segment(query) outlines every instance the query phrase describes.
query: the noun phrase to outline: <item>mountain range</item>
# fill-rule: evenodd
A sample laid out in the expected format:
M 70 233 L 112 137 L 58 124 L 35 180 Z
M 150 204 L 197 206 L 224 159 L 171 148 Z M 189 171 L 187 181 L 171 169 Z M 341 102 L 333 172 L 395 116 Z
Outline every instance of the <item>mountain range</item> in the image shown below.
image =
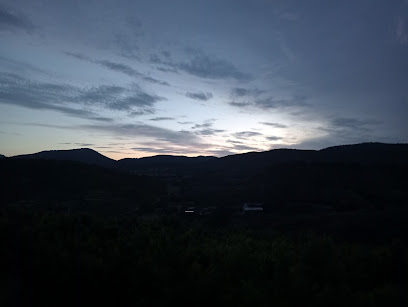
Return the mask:
M 408 164 L 408 144 L 361 143 L 360 144 L 336 146 L 318 150 L 276 149 L 263 152 L 253 152 L 231 155 L 219 158 L 211 156 L 202 156 L 194 157 L 162 155 L 140 158 L 127 158 L 116 161 L 105 156 L 91 149 L 86 148 L 66 150 L 58 150 L 44 151 L 32 154 L 18 155 L 10 158 L 18 159 L 66 160 L 135 172 L 150 173 L 154 172 L 158 175 L 166 173 L 194 172 L 203 169 L 207 171 L 224 171 L 233 172 L 237 169 L 241 171 L 261 169 L 273 165 L 289 163 L 339 163 L 378 164 Z
M 146 184 L 150 187 L 151 195 L 158 196 L 166 195 L 173 200 L 193 201 L 203 206 L 213 205 L 226 207 L 246 202 L 263 202 L 267 208 L 287 208 L 307 204 L 316 204 L 338 208 L 338 209 L 401 206 L 406 205 L 406 193 L 408 166 L 408 144 L 364 143 L 360 144 L 337 146 L 319 150 L 278 149 L 262 152 L 252 152 L 221 157 L 204 156 L 194 157 L 161 155 L 142 158 L 114 160 L 90 149 L 55 150 L 11 157 L 1 159 L 0 168 L 3 175 L 0 183 L 9 191 L 15 191 L 6 197 L 7 201 L 11 201 L 16 196 L 28 198 L 49 198 L 56 194 L 68 199 L 85 197 L 87 191 L 97 189 L 107 191 L 113 195 L 121 195 L 130 202 L 139 201 L 145 193 L 148 200 Z

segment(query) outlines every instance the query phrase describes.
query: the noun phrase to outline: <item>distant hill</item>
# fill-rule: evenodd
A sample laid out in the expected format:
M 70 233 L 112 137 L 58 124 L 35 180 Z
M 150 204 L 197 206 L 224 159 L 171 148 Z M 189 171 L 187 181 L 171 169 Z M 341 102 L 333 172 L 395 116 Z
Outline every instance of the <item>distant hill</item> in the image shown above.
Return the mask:
M 309 150 L 279 149 L 263 152 L 252 152 L 219 158 L 202 165 L 203 167 L 194 173 L 184 184 L 187 188 L 186 192 L 189 197 L 199 199 L 203 202 L 225 204 L 232 204 L 244 201 L 262 202 L 266 204 L 281 204 L 317 203 L 340 208 L 345 208 L 370 206 L 401 205 L 406 201 L 405 191 L 408 180 L 405 175 L 408 171 L 408 144 L 391 144 L 367 143 L 332 147 L 321 150 Z
M 319 160 L 327 162 L 351 162 L 365 164 L 379 163 L 384 164 L 408 164 L 408 144 L 396 144 L 374 143 L 360 143 L 362 144 L 346 145 L 330 147 L 319 151 Z
M 0 154 L 0 159 L 3 158 L 5 158 L 5 156 Z
M 360 144 L 336 146 L 318 150 L 277 149 L 263 152 L 252 152 L 241 154 L 232 155 L 220 158 L 211 165 L 208 170 L 219 171 L 223 169 L 225 171 L 231 171 L 235 169 L 242 171 L 247 171 L 254 172 L 254 170 L 262 169 L 266 167 L 281 164 L 306 163 L 356 163 L 365 165 L 370 164 L 408 164 L 408 144 L 361 143 Z
M 196 172 L 201 165 L 205 165 L 218 159 L 217 157 L 209 156 L 187 157 L 183 156 L 159 155 L 157 156 L 147 157 L 136 159 L 138 158 L 128 158 L 117 161 L 116 166 L 122 170 L 133 171 L 131 172 L 161 175 L 177 174 L 177 175 Z
M 190 175 L 211 174 L 219 176 L 243 176 L 254 174 L 276 165 L 307 163 L 355 163 L 363 165 L 375 164 L 388 165 L 408 164 L 408 144 L 361 143 L 361 144 L 336 146 L 318 150 L 276 149 L 263 152 L 251 152 L 226 156 L 221 158 L 210 156 L 187 157 L 183 156 L 162 155 L 140 158 L 127 158 L 116 161 L 105 156 L 91 149 L 84 148 L 80 149 L 45 151 L 33 154 L 15 156 L 12 158 L 27 159 L 66 160 L 98 165 L 137 173 L 153 175 Z
M 124 182 L 134 175 L 149 175 L 140 177 L 140 183 L 147 178 L 158 182 L 165 183 L 169 191 L 176 191 L 170 197 L 181 200 L 192 201 L 205 205 L 226 206 L 239 204 L 243 202 L 261 202 L 270 208 L 274 207 L 307 206 L 312 203 L 344 210 L 352 208 L 380 208 L 388 206 L 403 206 L 407 199 L 405 190 L 408 185 L 408 144 L 395 144 L 366 143 L 362 144 L 337 146 L 319 150 L 277 149 L 264 152 L 252 152 L 221 157 L 194 157 L 162 155 L 136 159 L 124 159 L 117 161 L 108 158 L 90 149 L 82 149 L 40 152 L 36 154 L 18 156 L 1 160 L 0 167 L 16 164 L 16 169 L 33 174 L 34 178 L 38 172 L 43 176 L 41 167 L 57 168 L 56 173 L 68 174 L 67 169 L 72 173 L 71 178 L 76 178 L 69 162 L 40 160 L 68 160 L 107 167 L 113 172 L 121 173 L 125 178 Z M 126 188 L 122 182 L 116 190 L 129 194 L 128 200 L 136 200 L 140 192 L 133 192 L 133 184 Z M 25 176 L 20 176 L 20 171 L 10 170 L 16 176 L 15 185 L 18 190 L 19 184 L 26 186 Z M 49 178 L 67 178 L 51 172 Z M 33 171 L 31 162 L 40 166 Z M 91 166 L 84 167 L 77 163 L 79 169 L 86 169 Z M 94 182 L 100 175 L 90 176 Z M 105 189 L 104 182 L 99 185 Z M 77 179 L 73 179 L 73 183 L 77 184 Z M 50 193 L 48 187 L 44 193 Z M 113 185 L 113 181 L 105 186 Z M 79 190 L 77 186 L 72 190 Z
M 79 149 L 63 150 L 59 150 L 43 151 L 38 153 L 22 155 L 14 156 L 13 159 L 33 159 L 56 160 L 60 160 L 75 161 L 83 163 L 97 165 L 107 167 L 114 167 L 116 161 L 105 156 L 91 149 L 85 148 Z

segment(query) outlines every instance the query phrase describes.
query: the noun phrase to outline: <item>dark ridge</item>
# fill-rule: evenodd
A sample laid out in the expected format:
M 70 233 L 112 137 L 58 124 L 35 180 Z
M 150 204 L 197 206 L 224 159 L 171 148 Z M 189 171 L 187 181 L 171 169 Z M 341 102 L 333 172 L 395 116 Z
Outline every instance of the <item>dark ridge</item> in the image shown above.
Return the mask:
M 326 162 L 342 162 L 366 164 L 376 163 L 387 164 L 406 164 L 408 160 L 408 144 L 395 144 L 377 143 L 371 142 L 373 143 L 363 143 L 359 144 L 335 146 L 323 149 L 319 151 L 321 161 Z
M 105 156 L 91 149 L 85 148 L 79 149 L 63 150 L 59 150 L 43 151 L 38 153 L 22 155 L 15 156 L 12 158 L 19 159 L 33 159 L 56 160 L 60 160 L 75 161 L 87 164 L 92 164 L 107 167 L 114 167 L 116 161 Z
M 153 172 L 162 169 L 163 171 L 179 173 L 182 169 L 186 170 L 187 168 L 191 171 L 195 170 L 199 165 L 207 163 L 218 159 L 218 158 L 211 156 L 186 157 L 186 156 L 158 155 L 156 156 L 147 157 L 141 158 L 127 158 L 117 161 L 117 167 L 122 170 L 126 170 L 136 172 Z
M 13 158 L 23 159 L 67 160 L 113 168 L 138 173 L 153 175 L 188 175 L 204 173 L 209 174 L 214 174 L 218 173 L 222 176 L 230 176 L 230 174 L 252 174 L 269 167 L 285 164 L 302 163 L 355 163 L 363 165 L 375 164 L 390 165 L 402 164 L 406 165 L 408 161 L 408 144 L 361 143 L 363 144 L 344 145 L 331 147 L 320 150 L 276 149 L 263 152 L 251 152 L 226 156 L 221 158 L 210 156 L 189 157 L 185 156 L 162 155 L 140 158 L 127 158 L 116 161 L 105 156 L 91 149 L 84 148 L 80 149 L 43 151 L 38 153 L 14 156 Z
M 4 155 L 0 154 L 0 160 L 2 158 L 6 158 Z

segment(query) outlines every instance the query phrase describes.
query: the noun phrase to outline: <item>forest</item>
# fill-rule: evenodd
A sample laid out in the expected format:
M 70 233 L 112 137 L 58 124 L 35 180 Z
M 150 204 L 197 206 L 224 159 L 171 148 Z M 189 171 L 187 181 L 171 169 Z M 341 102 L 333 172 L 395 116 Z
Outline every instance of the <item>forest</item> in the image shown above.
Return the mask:
M 43 212 L 33 214 L 18 210 L 2 210 L 0 219 L 2 278 L 2 306 L 71 305 L 172 306 L 176 305 L 205 306 L 211 305 L 252 306 L 407 306 L 408 249 L 405 242 L 395 239 L 386 244 L 358 244 L 334 239 L 329 236 L 308 233 L 266 235 L 246 229 L 226 229 L 212 224 L 194 223 L 167 217 L 151 220 L 143 220 L 136 218 L 113 218 Z

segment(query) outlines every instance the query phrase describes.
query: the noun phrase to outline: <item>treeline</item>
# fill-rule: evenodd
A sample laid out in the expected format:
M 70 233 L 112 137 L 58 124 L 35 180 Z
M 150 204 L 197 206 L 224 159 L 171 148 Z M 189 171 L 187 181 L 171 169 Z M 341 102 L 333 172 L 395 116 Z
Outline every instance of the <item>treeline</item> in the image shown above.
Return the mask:
M 128 173 L 73 161 L 11 159 L 7 158 L 0 161 L 0 185 L 2 189 L 0 196 L 0 205 L 7 205 L 22 201 L 31 201 L 42 207 L 46 207 L 50 209 L 56 209 L 58 204 L 68 201 L 74 201 L 76 210 L 87 209 L 83 201 L 90 198 L 103 200 L 112 212 L 123 210 L 119 205 L 120 201 L 125 201 L 128 207 L 132 208 L 151 205 L 159 195 L 164 193 L 164 184 L 153 177 L 132 175 Z M 99 204 L 99 208 L 92 209 L 93 213 L 98 210 L 102 212 L 103 208 Z
M 65 305 L 168 306 L 384 306 L 407 306 L 408 272 L 408 249 L 404 242 L 396 240 L 383 245 L 360 245 L 336 241 L 328 236 L 309 234 L 267 236 L 244 229 L 229 230 L 191 223 L 173 218 L 165 218 L 154 220 L 104 218 L 80 215 L 68 215 L 43 212 L 31 213 L 3 208 L 0 217 L 0 260 L 2 264 L 0 295 L 3 306 Z
M 338 211 L 345 211 L 372 208 L 379 209 L 387 207 L 405 207 L 407 203 L 407 197 L 405 191 L 408 181 L 408 165 L 392 165 L 348 163 L 332 162 L 325 163 L 293 162 L 289 163 L 282 163 L 267 167 L 256 173 L 251 170 L 243 174 L 241 169 L 231 169 L 231 171 L 208 173 L 200 174 L 182 183 L 187 195 L 208 202 L 215 202 L 229 204 L 251 201 L 264 203 L 266 209 L 276 206 L 285 207 L 292 204 L 301 203 L 311 203 L 331 206 Z

